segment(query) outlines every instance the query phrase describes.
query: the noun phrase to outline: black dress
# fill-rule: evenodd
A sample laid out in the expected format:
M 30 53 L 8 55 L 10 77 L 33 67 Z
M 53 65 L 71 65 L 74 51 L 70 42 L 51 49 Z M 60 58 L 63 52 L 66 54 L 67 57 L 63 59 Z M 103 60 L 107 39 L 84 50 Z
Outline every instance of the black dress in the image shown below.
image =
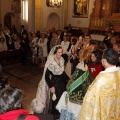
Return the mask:
M 62 94 L 66 89 L 66 85 L 69 79 L 69 78 L 65 72 L 64 72 L 60 75 L 55 75 L 48 69 L 47 68 L 45 75 L 45 79 L 49 87 L 49 88 L 54 87 L 55 87 L 55 92 L 57 99 L 54 101 L 51 100 L 50 105 L 50 109 L 49 107 L 50 111 L 49 109 L 50 113 L 52 113 L 54 115 L 59 115 L 59 113 L 56 109 L 56 106 Z M 52 92 L 51 95 L 52 97 Z

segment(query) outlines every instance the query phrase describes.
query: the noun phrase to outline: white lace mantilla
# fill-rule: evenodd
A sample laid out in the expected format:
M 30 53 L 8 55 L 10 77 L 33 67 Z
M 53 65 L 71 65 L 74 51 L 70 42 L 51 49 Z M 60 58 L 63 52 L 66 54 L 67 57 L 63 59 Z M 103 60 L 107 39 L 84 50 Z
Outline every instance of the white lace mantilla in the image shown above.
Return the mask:
M 42 78 L 40 82 L 39 83 L 37 91 L 36 98 L 33 100 L 31 105 L 34 112 L 38 113 L 42 113 L 43 112 L 43 108 L 47 114 L 48 107 L 49 109 L 49 105 L 50 93 L 49 88 L 45 80 L 45 75 L 47 68 L 55 75 L 59 75 L 63 73 L 64 69 L 64 60 L 61 56 L 60 60 L 60 64 L 57 64 L 57 63 L 54 58 L 53 55 L 50 55 L 48 58 L 47 62 L 46 62 Z

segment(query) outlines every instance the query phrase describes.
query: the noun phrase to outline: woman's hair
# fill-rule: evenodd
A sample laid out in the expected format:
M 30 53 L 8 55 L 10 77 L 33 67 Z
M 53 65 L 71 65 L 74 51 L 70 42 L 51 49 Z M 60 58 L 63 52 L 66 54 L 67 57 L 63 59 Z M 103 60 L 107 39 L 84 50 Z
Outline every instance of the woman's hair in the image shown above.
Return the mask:
M 54 53 L 52 54 L 56 54 L 59 49 L 63 49 L 62 48 L 61 46 L 57 46 L 55 49 Z
M 105 49 L 103 53 L 102 58 L 107 60 L 108 63 L 112 65 L 116 65 L 118 63 L 119 59 L 119 55 L 118 54 L 114 49 L 108 48 L 109 49 Z
M 74 43 L 73 44 L 74 46 L 77 42 L 77 39 L 74 38 L 70 41 Z
M 9 111 L 16 110 L 21 108 L 21 104 L 22 92 L 21 90 L 17 88 L 10 87 L 8 88 L 3 88 L 5 89 L 1 90 L 0 95 L 0 114 L 2 114 Z
M 89 49 L 84 49 L 84 48 L 80 50 L 79 55 L 79 59 L 81 62 L 85 62 L 85 64 L 87 60 L 88 61 L 91 53 Z
M 96 61 L 93 63 L 96 65 L 100 63 L 101 63 L 102 56 L 102 52 L 98 51 L 100 50 L 96 50 L 91 53 L 92 55 L 93 53 L 96 58 Z
M 67 38 L 66 39 L 68 42 L 69 40 L 69 36 L 67 35 L 62 36 Z M 64 39 L 64 38 L 63 37 L 63 39 Z

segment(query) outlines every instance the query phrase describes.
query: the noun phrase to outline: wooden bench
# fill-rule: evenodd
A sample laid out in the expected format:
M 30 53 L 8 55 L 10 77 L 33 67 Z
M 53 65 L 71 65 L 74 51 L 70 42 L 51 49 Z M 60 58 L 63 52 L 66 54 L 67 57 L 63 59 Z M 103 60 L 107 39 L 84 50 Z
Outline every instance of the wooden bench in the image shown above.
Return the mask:
M 21 54 L 21 50 L 11 50 L 7 51 L 4 51 L 0 52 L 0 62 L 3 66 L 4 65 L 16 62 L 20 60 Z

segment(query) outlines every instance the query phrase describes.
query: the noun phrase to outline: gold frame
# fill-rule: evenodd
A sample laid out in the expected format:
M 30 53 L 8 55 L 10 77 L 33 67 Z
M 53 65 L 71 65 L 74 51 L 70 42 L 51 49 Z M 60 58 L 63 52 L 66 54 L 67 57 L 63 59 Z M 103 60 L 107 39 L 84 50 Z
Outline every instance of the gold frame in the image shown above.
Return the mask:
M 89 4 L 89 0 L 73 0 L 73 17 L 87 18 L 88 16 L 88 11 L 89 7 L 88 9 Z

